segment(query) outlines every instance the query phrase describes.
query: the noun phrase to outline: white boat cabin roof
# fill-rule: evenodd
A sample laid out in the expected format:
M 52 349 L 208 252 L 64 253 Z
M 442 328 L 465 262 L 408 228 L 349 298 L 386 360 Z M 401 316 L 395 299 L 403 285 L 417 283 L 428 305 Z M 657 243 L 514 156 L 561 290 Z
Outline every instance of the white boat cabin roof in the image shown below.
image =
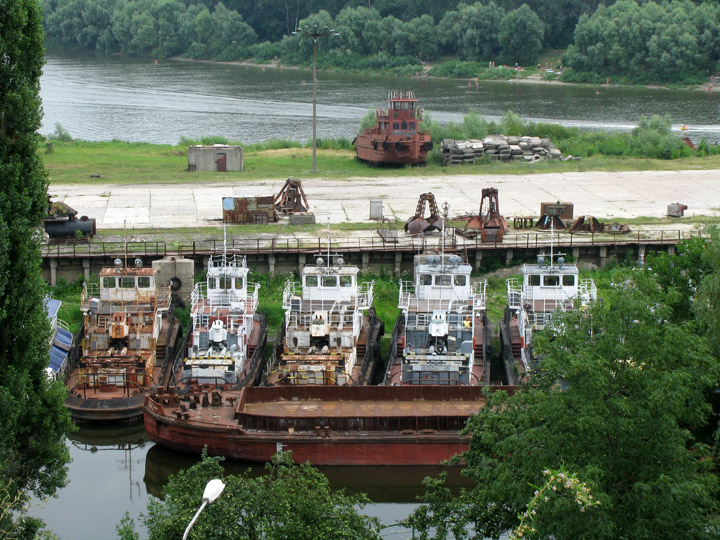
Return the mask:
M 453 298 L 458 301 L 472 298 L 472 289 L 470 279 L 472 268 L 470 264 L 463 263 L 461 257 L 456 255 L 417 255 L 415 259 L 415 281 L 414 285 L 415 295 L 418 299 L 428 299 Z M 451 296 L 448 295 L 451 290 Z

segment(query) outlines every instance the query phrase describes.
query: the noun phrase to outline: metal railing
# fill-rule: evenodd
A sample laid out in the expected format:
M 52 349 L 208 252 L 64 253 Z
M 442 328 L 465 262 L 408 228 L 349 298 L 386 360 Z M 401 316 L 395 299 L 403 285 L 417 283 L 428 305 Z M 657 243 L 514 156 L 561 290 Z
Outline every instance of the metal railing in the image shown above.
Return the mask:
M 42 257 L 48 258 L 69 257 L 75 258 L 90 257 L 163 257 L 167 255 L 188 256 L 208 255 L 224 251 L 248 254 L 286 253 L 311 254 L 327 250 L 327 238 L 302 238 L 277 236 L 272 238 L 229 238 L 226 244 L 221 240 L 203 240 L 188 242 L 176 242 L 152 241 L 127 243 L 120 241 L 114 242 L 92 241 L 86 244 L 42 243 L 41 248 Z M 592 246 L 652 244 L 657 245 L 675 245 L 681 240 L 704 236 L 701 231 L 659 230 L 639 230 L 633 233 L 621 235 L 605 233 L 579 233 L 555 232 L 553 246 L 566 248 Z M 334 251 L 341 253 L 364 251 L 421 251 L 430 246 L 436 247 L 434 243 L 435 237 L 429 238 L 407 235 L 400 230 L 396 241 L 387 241 L 379 235 L 369 232 L 368 236 L 334 237 L 331 246 Z M 550 246 L 551 238 L 548 231 L 534 231 L 525 233 L 505 234 L 501 241 L 483 243 L 480 237 L 473 238 L 455 237 L 455 248 L 460 251 L 505 248 L 537 248 Z

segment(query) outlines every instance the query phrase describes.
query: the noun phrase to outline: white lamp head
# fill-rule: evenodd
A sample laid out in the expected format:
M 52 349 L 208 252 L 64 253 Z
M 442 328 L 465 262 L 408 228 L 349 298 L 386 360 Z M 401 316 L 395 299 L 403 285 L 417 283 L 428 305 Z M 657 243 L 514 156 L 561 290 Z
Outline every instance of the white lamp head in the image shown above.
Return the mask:
M 211 503 L 218 498 L 224 489 L 225 485 L 220 479 L 213 479 L 208 482 L 204 491 L 203 496 L 203 501 L 207 503 Z

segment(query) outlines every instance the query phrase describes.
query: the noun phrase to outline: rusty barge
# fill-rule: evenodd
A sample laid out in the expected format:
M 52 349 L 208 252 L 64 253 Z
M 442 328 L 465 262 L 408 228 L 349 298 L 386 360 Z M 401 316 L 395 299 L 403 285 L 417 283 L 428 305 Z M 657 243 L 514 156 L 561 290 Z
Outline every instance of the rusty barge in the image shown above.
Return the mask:
M 199 454 L 206 445 L 209 453 L 235 459 L 260 462 L 268 461 L 279 450 L 292 451 L 294 460 L 318 465 L 437 465 L 468 448 L 470 438 L 459 434 L 469 417 L 485 405 L 484 388 L 479 386 L 314 386 L 248 387 L 235 391 L 202 390 L 184 395 L 160 392 L 147 395 L 145 403 L 145 427 L 150 439 L 158 444 L 181 451 Z M 511 393 L 515 388 L 503 387 Z
M 425 164 L 428 152 L 433 148 L 431 134 L 420 132 L 423 110 L 419 107 L 413 91 L 402 92 L 390 91 L 388 98 L 388 109 L 376 109 L 376 125 L 358 134 L 354 142 L 358 159 L 372 164 L 387 164 L 402 165 L 406 164 L 419 165 Z
M 169 287 L 160 286 L 156 281 L 155 268 L 143 268 L 140 260 L 136 260 L 136 267 L 123 267 L 121 259 L 116 259 L 114 267 L 101 270 L 99 284 L 85 284 L 81 297 L 81 308 L 84 314 L 84 322 L 79 341 L 80 353 L 70 363 L 66 371 L 66 383 L 68 394 L 65 404 L 75 422 L 129 422 L 141 420 L 145 393 L 162 386 L 170 376 L 175 347 L 181 332 L 179 323 L 175 318 L 171 307 Z

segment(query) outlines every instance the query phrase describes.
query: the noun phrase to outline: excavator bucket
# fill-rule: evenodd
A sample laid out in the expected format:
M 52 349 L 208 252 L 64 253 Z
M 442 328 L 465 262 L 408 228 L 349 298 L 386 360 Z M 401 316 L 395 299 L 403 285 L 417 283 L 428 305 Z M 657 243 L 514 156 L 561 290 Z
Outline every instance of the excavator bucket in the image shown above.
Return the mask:
M 415 215 L 407 220 L 404 227 L 405 232 L 409 234 L 414 235 L 437 230 L 441 230 L 444 226 L 444 220 L 440 216 L 438 207 L 433 193 L 425 193 L 420 195 L 417 205 Z M 430 216 L 425 219 L 425 212 L 426 202 L 430 212 Z

